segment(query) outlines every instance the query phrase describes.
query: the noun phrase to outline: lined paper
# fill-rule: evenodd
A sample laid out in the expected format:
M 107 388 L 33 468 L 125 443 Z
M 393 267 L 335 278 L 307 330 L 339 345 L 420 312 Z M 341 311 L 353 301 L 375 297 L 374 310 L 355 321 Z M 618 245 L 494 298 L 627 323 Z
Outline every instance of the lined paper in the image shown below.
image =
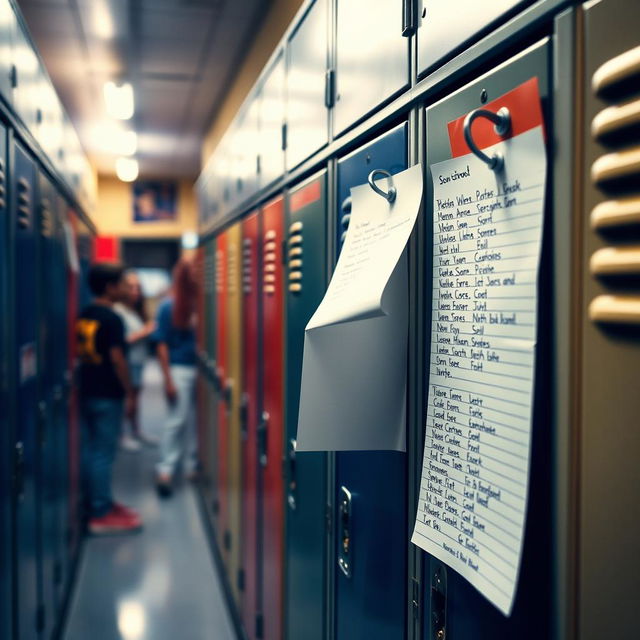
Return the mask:
M 496 174 L 472 153 L 432 165 L 433 193 L 433 281 L 431 347 L 428 376 L 429 386 L 424 456 L 418 511 L 412 541 L 464 576 L 507 616 L 513 605 L 519 568 L 527 500 L 537 320 L 537 280 L 542 236 L 546 167 L 542 127 L 537 127 L 485 150 L 488 156 L 497 151 L 504 155 L 504 169 Z

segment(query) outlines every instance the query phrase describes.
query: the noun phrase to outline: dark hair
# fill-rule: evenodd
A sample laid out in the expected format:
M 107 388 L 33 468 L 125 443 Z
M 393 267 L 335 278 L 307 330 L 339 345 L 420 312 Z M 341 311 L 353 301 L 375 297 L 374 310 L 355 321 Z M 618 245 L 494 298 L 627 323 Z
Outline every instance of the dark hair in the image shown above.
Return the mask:
M 96 263 L 90 267 L 88 278 L 89 286 L 93 295 L 98 296 L 104 295 L 109 285 L 117 285 L 123 276 L 124 270 L 121 264 L 113 263 Z
M 137 314 L 143 322 L 147 322 L 149 318 L 146 306 L 146 299 L 142 291 L 142 287 L 140 286 L 140 294 L 137 301 L 135 303 L 132 308 Z M 131 274 L 135 276 L 138 280 L 139 286 L 140 284 L 140 279 L 135 269 L 128 269 L 125 273 L 125 277 Z
M 173 269 L 173 297 L 174 301 L 173 305 L 172 322 L 173 326 L 179 329 L 185 329 L 190 328 L 190 322 L 196 310 L 198 290 L 198 285 L 196 277 L 195 266 L 189 259 L 181 258 Z

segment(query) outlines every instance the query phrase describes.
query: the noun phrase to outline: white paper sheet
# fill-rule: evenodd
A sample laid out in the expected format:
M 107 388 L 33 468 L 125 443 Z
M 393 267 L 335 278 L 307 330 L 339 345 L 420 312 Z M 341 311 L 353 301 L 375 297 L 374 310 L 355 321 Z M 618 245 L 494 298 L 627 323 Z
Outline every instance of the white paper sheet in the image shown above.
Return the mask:
M 537 317 L 537 281 L 542 235 L 546 169 L 547 165 L 541 126 L 485 150 L 489 155 L 498 150 L 505 156 L 504 172 L 495 173 L 472 154 L 432 165 L 434 209 L 433 290 L 431 347 L 426 434 L 420 495 L 413 542 L 463 575 L 507 616 L 511 612 L 517 583 L 527 503 Z
M 405 247 L 418 214 L 422 196 L 422 168 L 417 165 L 392 177 L 398 194 L 394 203 L 389 203 L 367 184 L 351 189 L 352 201 L 351 218 L 345 242 L 333 276 L 323 300 L 306 327 L 297 441 L 297 450 L 405 450 L 406 352 L 408 300 L 408 281 Z M 383 189 L 388 186 L 384 177 L 378 182 Z

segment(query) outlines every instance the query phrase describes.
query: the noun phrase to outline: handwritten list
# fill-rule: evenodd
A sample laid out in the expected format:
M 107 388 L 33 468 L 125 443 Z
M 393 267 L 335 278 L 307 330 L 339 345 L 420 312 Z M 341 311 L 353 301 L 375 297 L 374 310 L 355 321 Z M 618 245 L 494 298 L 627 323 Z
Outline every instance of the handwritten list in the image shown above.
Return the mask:
M 542 130 L 541 125 L 484 151 L 490 155 L 496 151 L 504 156 L 504 169 L 495 173 L 473 153 L 432 165 L 433 191 L 433 283 L 431 344 L 426 432 L 419 506 L 412 541 L 463 575 L 506 615 L 510 613 L 517 583 L 527 500 L 537 317 L 537 280 L 543 221 L 546 165 Z

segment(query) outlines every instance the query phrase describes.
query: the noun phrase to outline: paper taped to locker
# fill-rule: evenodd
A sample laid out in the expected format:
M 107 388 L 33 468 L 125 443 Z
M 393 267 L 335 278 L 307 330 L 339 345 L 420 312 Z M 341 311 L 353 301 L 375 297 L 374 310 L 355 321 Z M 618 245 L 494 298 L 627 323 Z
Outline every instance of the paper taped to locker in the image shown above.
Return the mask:
M 353 188 L 351 218 L 343 248 L 325 296 L 306 328 L 297 441 L 297 450 L 405 450 L 405 426 L 408 302 L 408 280 L 406 246 L 420 208 L 423 186 L 421 165 L 417 165 L 392 177 L 397 197 L 390 203 L 367 184 Z M 375 182 L 382 188 L 387 187 L 387 178 Z

